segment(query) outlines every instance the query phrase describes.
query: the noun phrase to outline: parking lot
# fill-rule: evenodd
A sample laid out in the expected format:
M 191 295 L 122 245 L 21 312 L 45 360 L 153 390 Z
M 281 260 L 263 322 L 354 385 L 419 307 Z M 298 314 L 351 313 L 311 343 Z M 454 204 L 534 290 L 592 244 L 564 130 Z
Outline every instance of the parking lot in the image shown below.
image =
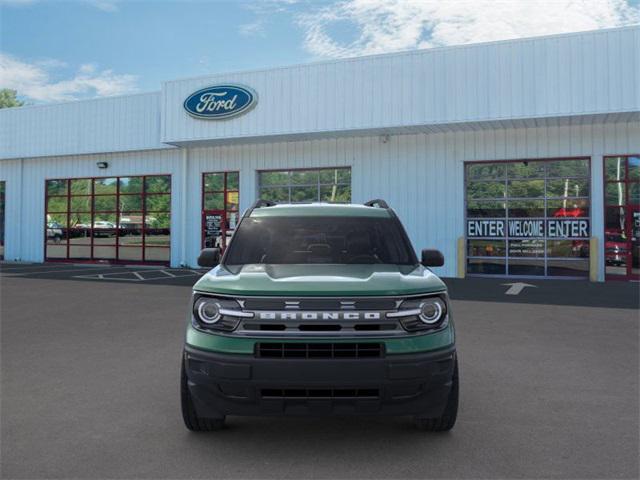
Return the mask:
M 415 430 L 409 418 L 229 418 L 226 430 L 209 434 L 190 434 L 181 423 L 178 389 L 179 364 L 191 285 L 203 274 L 203 270 L 61 264 L 27 265 L 1 264 L 0 269 L 2 478 L 607 478 L 638 478 L 639 418 L 639 333 L 638 284 L 496 279 L 449 279 L 460 353 L 461 401 L 458 423 L 450 434 L 428 434 Z

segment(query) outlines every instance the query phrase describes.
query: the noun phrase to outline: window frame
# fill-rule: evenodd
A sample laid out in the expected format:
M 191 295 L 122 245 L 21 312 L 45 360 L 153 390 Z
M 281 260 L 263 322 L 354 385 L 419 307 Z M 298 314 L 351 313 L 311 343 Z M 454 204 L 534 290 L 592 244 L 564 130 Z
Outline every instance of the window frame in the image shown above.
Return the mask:
M 171 252 L 171 210 L 173 184 L 172 174 L 153 174 L 90 177 L 44 178 L 44 260 L 52 262 L 95 263 L 169 265 Z M 70 257 L 72 244 L 70 234 L 71 214 L 89 215 L 90 223 L 88 230 L 90 241 L 87 245 L 78 243 L 72 246 L 80 246 L 89 247 L 89 258 Z M 49 214 L 66 215 L 66 223 L 64 227 L 64 238 L 66 245 L 66 252 L 64 257 L 47 257 L 48 236 L 47 235 Z M 115 223 L 113 243 L 105 244 L 98 244 L 97 247 L 113 247 L 115 251 L 115 258 L 103 258 L 95 255 L 96 241 L 95 229 L 96 215 L 104 216 L 111 215 L 115 216 Z M 120 238 L 123 238 L 120 219 L 123 213 L 139 215 L 142 219 L 140 230 L 141 243 L 139 247 L 130 247 L 120 244 Z M 154 227 L 148 227 L 146 223 L 146 217 L 154 214 L 167 214 L 169 218 L 169 241 L 167 245 L 148 245 L 146 233 L 165 229 Z M 147 179 L 154 177 L 168 177 L 168 192 L 147 192 Z M 164 195 L 169 199 L 168 210 L 158 210 L 148 211 L 146 203 L 147 197 Z M 121 182 L 123 178 L 138 178 L 142 180 L 141 192 L 125 193 L 120 192 Z M 120 210 L 120 196 L 140 196 L 141 200 L 140 210 Z M 95 205 L 96 197 L 116 197 L 116 203 L 115 210 L 96 210 Z M 71 189 L 71 181 L 86 180 L 90 181 L 90 193 L 85 193 L 73 195 Z M 115 192 L 96 193 L 96 180 L 115 179 Z M 48 208 L 50 198 L 66 198 L 67 208 L 65 212 L 50 212 Z M 89 210 L 71 212 L 71 200 L 78 197 L 89 199 L 90 205 Z M 49 195 L 48 186 L 51 181 L 66 182 L 66 193 Z M 148 260 L 146 256 L 157 249 L 165 249 L 169 251 L 169 260 Z M 126 251 L 131 248 L 139 248 L 141 253 L 141 260 L 130 260 L 121 258 L 121 250 Z
M 464 170 L 463 189 L 464 200 L 463 204 L 465 268 L 465 275 L 481 277 L 584 279 L 589 277 L 588 269 L 586 275 L 579 276 L 549 275 L 549 263 L 561 261 L 574 262 L 584 262 L 589 260 L 590 256 L 598 253 L 589 251 L 588 257 L 560 257 L 548 255 L 548 242 L 560 240 L 579 241 L 589 243 L 589 238 L 549 238 L 546 231 L 543 237 L 512 238 L 507 235 L 498 238 L 484 237 L 468 237 L 467 232 L 468 220 L 476 218 L 483 220 L 503 220 L 507 226 L 510 219 L 526 219 L 546 221 L 555 218 L 548 215 L 548 201 L 568 200 L 587 201 L 588 209 L 588 216 L 572 217 L 578 219 L 585 219 L 589 221 L 589 236 L 593 235 L 592 225 L 593 209 L 592 158 L 588 156 L 569 156 L 565 157 L 530 158 L 499 160 L 465 161 L 463 166 Z M 547 183 L 557 179 L 582 180 L 586 179 L 589 184 L 589 191 L 587 196 L 582 195 L 569 197 L 547 196 Z M 542 180 L 544 184 L 544 194 L 540 197 L 512 197 L 508 196 L 509 181 L 523 181 Z M 504 197 L 469 198 L 467 190 L 468 184 L 477 182 L 504 182 Z M 539 239 L 543 241 L 544 256 L 519 256 L 515 257 L 509 255 L 509 245 L 511 240 L 528 240 L 534 241 Z M 501 217 L 468 217 L 469 201 L 476 202 L 480 201 L 504 203 L 505 216 Z M 501 241 L 505 242 L 504 255 L 500 256 L 487 256 L 469 255 L 469 240 Z M 549 176 L 548 163 L 581 160 L 587 162 L 587 170 L 584 175 Z M 509 216 L 509 203 L 514 201 L 543 201 L 543 216 L 535 217 Z M 544 275 L 531 274 L 515 275 L 509 273 L 509 259 L 521 261 L 544 261 Z M 543 175 L 536 175 L 529 177 L 510 177 L 508 164 L 532 162 L 545 164 Z M 469 178 L 468 171 L 470 165 L 496 164 L 504 165 L 504 172 L 500 177 L 484 178 Z M 498 274 L 469 272 L 469 260 L 480 261 L 484 259 L 495 260 L 499 262 L 504 262 L 504 273 Z
M 345 186 L 349 188 L 349 202 L 329 202 L 332 203 L 350 203 L 352 200 L 352 167 L 348 165 L 347 166 L 317 167 L 285 168 L 257 170 L 257 198 L 262 198 L 262 191 L 266 189 L 288 188 L 288 201 L 284 202 L 275 202 L 285 204 L 292 203 L 292 188 L 299 187 L 316 187 L 317 195 L 316 200 L 298 202 L 294 203 L 305 203 L 322 202 L 321 197 L 321 188 L 324 186 Z M 340 182 L 322 183 L 320 177 L 320 172 L 329 170 L 349 170 L 349 182 Z M 290 180 L 291 177 L 290 172 L 318 172 L 318 181 L 314 184 L 293 184 Z M 276 184 L 265 186 L 261 183 L 262 174 L 267 173 L 287 173 L 289 180 L 286 184 Z

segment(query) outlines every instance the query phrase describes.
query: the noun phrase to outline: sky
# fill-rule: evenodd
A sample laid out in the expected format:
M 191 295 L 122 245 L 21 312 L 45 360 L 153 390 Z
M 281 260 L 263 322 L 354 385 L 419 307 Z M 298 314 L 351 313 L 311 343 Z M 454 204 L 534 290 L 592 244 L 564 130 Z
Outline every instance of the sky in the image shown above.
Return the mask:
M 345 57 L 616 27 L 640 23 L 640 0 L 254 0 L 221 1 L 215 0 L 0 0 L 0 88 L 16 89 L 20 98 L 30 105 L 159 90 L 163 81 L 209 74 L 282 66 Z

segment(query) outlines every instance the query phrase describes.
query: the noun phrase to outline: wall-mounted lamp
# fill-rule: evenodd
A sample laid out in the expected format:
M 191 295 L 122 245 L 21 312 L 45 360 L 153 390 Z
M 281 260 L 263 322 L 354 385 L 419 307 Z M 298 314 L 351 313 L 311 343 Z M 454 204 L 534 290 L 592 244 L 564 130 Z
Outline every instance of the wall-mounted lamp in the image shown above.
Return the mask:
M 108 168 L 108 163 L 106 162 L 97 162 L 96 164 L 99 169 L 104 169 Z

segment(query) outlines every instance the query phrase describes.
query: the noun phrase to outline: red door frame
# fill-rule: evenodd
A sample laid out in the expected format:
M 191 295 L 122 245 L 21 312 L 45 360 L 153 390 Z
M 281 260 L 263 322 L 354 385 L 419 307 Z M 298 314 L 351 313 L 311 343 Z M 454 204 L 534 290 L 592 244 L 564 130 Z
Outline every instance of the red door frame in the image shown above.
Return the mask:
M 43 257 L 45 262 L 69 263 L 106 264 L 157 265 L 168 266 L 171 261 L 151 260 L 146 260 L 146 227 L 145 220 L 148 213 L 155 213 L 146 211 L 146 197 L 152 195 L 169 195 L 169 201 L 171 206 L 172 188 L 172 174 L 147 174 L 145 175 L 122 175 L 98 177 L 77 177 L 55 178 L 45 178 L 44 185 L 44 249 Z M 142 190 L 139 194 L 142 198 L 143 205 L 141 210 L 142 222 L 142 260 L 123 260 L 119 258 L 120 218 L 119 203 L 120 193 L 120 178 L 142 178 Z M 96 195 L 95 190 L 95 180 L 108 178 L 116 178 L 116 210 L 99 212 L 116 216 L 115 243 L 116 259 L 94 259 L 94 227 L 93 223 L 95 214 L 94 204 Z M 70 258 L 70 251 L 71 247 L 69 234 L 71 213 L 71 183 L 75 180 L 91 180 L 91 189 L 90 193 L 75 196 L 90 197 L 91 204 L 90 211 L 80 213 L 89 214 L 91 219 L 91 225 L 89 229 L 90 241 L 90 259 Z M 66 197 L 67 204 L 65 233 L 66 243 L 66 258 L 52 257 L 47 257 L 47 229 L 48 201 L 50 197 Z M 163 176 L 169 177 L 169 192 L 164 193 L 152 193 L 146 192 L 146 177 Z M 47 183 L 53 180 L 66 181 L 67 194 L 63 195 L 48 195 Z M 161 248 L 169 250 L 169 257 L 171 247 L 155 246 L 153 248 Z M 97 194 L 97 196 L 113 196 L 113 194 Z
M 612 280 L 625 281 L 640 280 L 640 274 L 633 274 L 633 245 L 632 241 L 633 235 L 633 211 L 640 211 L 639 205 L 632 205 L 629 198 L 630 191 L 629 186 L 639 182 L 635 180 L 631 180 L 629 176 L 629 157 L 639 157 L 639 155 L 608 155 L 603 157 L 603 216 L 604 240 L 602 248 L 605 264 L 605 280 Z M 606 249 L 606 233 L 607 229 L 606 225 L 607 211 L 613 208 L 624 208 L 625 220 L 624 230 L 627 235 L 626 274 L 624 275 L 606 274 L 606 267 L 607 254 Z M 624 179 L 620 181 L 607 179 L 606 172 L 606 163 L 607 159 L 616 158 L 625 158 L 624 167 Z M 623 183 L 625 190 L 625 196 L 624 205 L 611 205 L 607 204 L 607 184 Z
M 221 230 L 222 242 L 221 249 L 224 253 L 227 245 L 227 217 L 230 212 L 228 209 L 228 194 L 234 192 L 238 194 L 238 203 L 239 201 L 239 184 L 237 189 L 228 189 L 228 175 L 232 173 L 237 174 L 239 179 L 239 171 L 233 170 L 229 171 L 203 172 L 201 178 L 201 248 L 205 248 L 205 219 L 207 215 L 216 214 L 221 214 Z M 205 197 L 207 193 L 223 193 L 223 209 L 205 209 Z M 223 190 L 206 190 L 205 185 L 205 177 L 212 174 L 223 174 Z M 230 211 L 237 213 L 238 209 Z

